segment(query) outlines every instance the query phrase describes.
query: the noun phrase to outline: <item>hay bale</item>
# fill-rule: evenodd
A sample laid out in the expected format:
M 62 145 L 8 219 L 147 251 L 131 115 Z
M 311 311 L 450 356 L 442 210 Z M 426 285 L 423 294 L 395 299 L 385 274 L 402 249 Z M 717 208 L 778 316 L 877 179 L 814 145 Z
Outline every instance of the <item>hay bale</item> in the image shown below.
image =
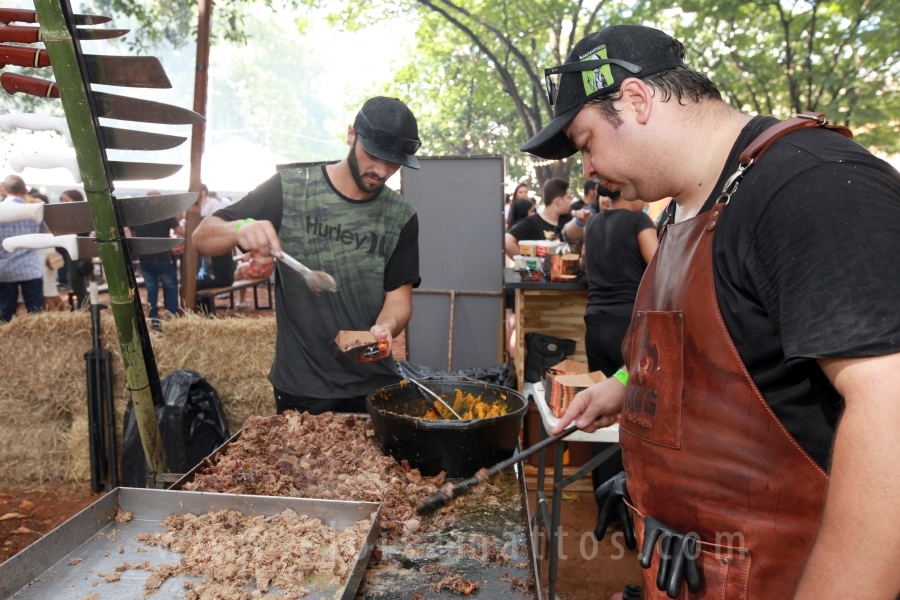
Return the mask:
M 5 368 L 0 387 L 0 481 L 11 484 L 57 481 L 85 482 L 89 479 L 89 450 L 87 435 L 87 398 L 84 354 L 92 348 L 90 316 L 87 312 L 49 312 L 18 317 L 0 327 L 0 362 Z M 275 328 L 274 317 L 213 319 L 190 315 L 164 323 L 164 332 L 150 334 L 161 378 L 179 368 L 192 369 L 202 374 L 218 392 L 232 433 L 237 431 L 249 416 L 274 414 L 274 401 L 267 377 L 274 355 Z M 118 445 L 121 449 L 124 410 L 129 398 L 113 318 L 107 311 L 101 321 L 102 346 L 111 352 Z

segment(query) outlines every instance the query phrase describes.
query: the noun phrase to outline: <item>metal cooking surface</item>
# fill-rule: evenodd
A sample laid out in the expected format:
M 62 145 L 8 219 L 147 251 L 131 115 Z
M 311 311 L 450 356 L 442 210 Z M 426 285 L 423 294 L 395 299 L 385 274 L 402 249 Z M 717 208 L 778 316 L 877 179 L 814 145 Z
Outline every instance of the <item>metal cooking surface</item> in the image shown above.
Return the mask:
M 270 516 L 290 508 L 297 513 L 319 518 L 323 523 L 334 528 L 342 528 L 358 520 L 369 519 L 378 511 L 378 504 L 372 503 L 229 495 L 208 493 L 118 488 L 0 566 L 0 598 L 81 599 L 97 594 L 99 599 L 142 598 L 147 591 L 142 587 L 151 573 L 145 570 L 126 570 L 119 581 L 109 583 L 98 574 L 115 572 L 115 567 L 127 561 L 132 564 L 149 561 L 152 566 L 179 563 L 182 555 L 162 548 L 146 546 L 136 539 L 140 533 L 163 533 L 159 523 L 171 514 L 201 513 L 232 508 L 245 515 L 258 514 Z M 361 550 L 351 574 L 339 597 L 345 600 L 353 598 L 372 548 L 378 537 L 377 522 L 373 520 L 367 542 Z M 183 582 L 187 580 L 202 581 L 202 577 L 174 576 L 166 580 L 150 597 L 164 599 L 185 597 Z M 313 581 L 308 587 L 313 591 L 306 599 L 333 599 L 342 586 Z M 113 519 L 117 506 L 134 513 L 132 521 L 120 523 Z M 268 595 L 275 595 L 279 591 L 273 586 Z

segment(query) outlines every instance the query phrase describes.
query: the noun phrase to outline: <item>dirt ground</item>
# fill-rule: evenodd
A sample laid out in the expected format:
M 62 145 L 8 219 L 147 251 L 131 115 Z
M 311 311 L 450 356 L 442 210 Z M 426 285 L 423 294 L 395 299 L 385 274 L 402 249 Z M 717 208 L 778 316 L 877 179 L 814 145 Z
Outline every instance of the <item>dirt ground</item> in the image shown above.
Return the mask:
M 610 541 L 611 535 L 617 531 L 608 532 L 604 539 L 595 543 L 592 536 L 597 516 L 597 506 L 591 493 L 565 493 L 561 514 L 562 550 L 560 556 L 556 590 L 556 600 L 606 600 L 615 593 L 622 592 L 626 584 L 640 584 L 641 572 L 636 552 L 625 549 L 621 539 L 621 535 L 617 536 L 618 548 Z M 545 564 L 540 571 L 544 598 L 549 600 L 547 580 L 548 569 Z M 529 500 L 532 510 L 535 505 L 535 491 L 531 491 Z
M 91 492 L 89 485 L 57 484 L 46 484 L 38 488 L 21 488 L 0 490 L 0 562 L 5 561 L 101 497 Z

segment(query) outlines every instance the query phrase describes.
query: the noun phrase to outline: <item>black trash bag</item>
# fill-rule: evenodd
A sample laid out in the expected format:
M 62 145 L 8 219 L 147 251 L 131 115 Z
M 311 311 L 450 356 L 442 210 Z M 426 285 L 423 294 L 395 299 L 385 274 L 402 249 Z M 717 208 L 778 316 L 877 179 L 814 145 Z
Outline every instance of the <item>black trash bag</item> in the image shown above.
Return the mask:
M 165 404 L 155 407 L 169 473 L 185 473 L 194 467 L 231 436 L 217 392 L 198 372 L 180 369 L 160 381 Z M 132 404 L 129 400 L 124 416 L 123 439 L 121 466 L 123 486 L 146 488 L 147 466 Z
M 463 377 L 514 389 L 516 385 L 515 378 L 511 376 L 508 365 L 500 364 L 483 369 L 475 368 L 450 372 L 431 368 L 401 360 L 396 362 L 397 369 L 401 377 L 405 379 L 423 379 L 429 377 Z
M 536 383 L 542 380 L 545 370 L 561 362 L 574 353 L 576 348 L 576 341 L 538 334 L 531 333 L 525 335 L 525 342 L 526 354 L 524 364 L 524 378 L 526 382 Z

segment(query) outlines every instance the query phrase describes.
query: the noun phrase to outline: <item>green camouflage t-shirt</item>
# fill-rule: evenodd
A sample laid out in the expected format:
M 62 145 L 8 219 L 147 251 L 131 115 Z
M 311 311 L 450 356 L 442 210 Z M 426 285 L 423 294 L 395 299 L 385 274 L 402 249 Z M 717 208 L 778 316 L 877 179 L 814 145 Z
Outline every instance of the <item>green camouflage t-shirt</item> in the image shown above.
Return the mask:
M 386 292 L 406 284 L 418 285 L 418 227 L 415 210 L 407 200 L 386 186 L 370 200 L 354 201 L 340 195 L 329 182 L 323 165 L 282 171 L 239 202 L 215 214 L 228 221 L 250 217 L 272 220 L 278 231 L 284 251 L 311 269 L 327 271 L 337 282 L 337 292 L 316 294 L 309 289 L 301 275 L 276 261 L 276 314 L 277 330 L 275 359 L 269 378 L 275 388 L 292 395 L 328 399 L 357 397 L 400 380 L 393 359 L 361 364 L 354 363 L 341 353 L 334 341 L 339 330 L 370 330 L 382 308 Z M 279 223 L 272 205 L 275 185 L 280 183 L 282 206 Z

